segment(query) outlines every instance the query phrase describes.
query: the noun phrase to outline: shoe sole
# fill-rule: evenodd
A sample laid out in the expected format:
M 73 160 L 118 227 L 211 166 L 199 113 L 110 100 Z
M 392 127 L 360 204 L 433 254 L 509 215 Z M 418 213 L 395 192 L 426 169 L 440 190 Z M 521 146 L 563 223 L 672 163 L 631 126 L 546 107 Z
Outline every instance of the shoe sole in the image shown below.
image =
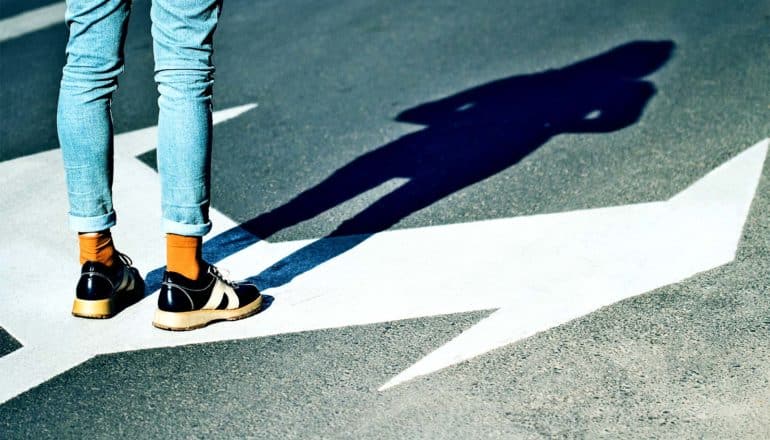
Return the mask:
M 152 324 L 157 328 L 165 330 L 178 331 L 183 331 L 196 329 L 204 327 L 211 323 L 219 321 L 231 321 L 246 318 L 259 312 L 262 304 L 262 295 L 255 300 L 240 308 L 228 310 L 200 310 L 185 312 L 169 312 L 160 310 L 156 310 Z
M 73 303 L 72 314 L 78 317 L 94 319 L 105 319 L 110 318 L 116 314 L 117 308 L 112 298 L 100 300 L 84 300 L 76 298 Z

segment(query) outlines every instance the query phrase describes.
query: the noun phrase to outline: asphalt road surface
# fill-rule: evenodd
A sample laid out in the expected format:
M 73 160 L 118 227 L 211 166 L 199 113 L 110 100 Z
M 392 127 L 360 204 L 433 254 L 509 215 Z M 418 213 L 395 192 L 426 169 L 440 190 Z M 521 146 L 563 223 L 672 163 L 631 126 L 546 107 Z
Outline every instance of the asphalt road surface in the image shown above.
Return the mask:
M 254 234 L 275 243 L 335 236 L 375 236 L 380 232 L 600 208 L 666 200 L 770 134 L 770 4 L 766 1 L 657 1 L 621 3 L 612 1 L 268 1 L 226 0 L 216 38 L 215 110 L 256 103 L 251 109 L 215 127 L 212 207 Z M 95 356 L 0 405 L 0 438 L 576 438 L 770 438 L 770 162 L 764 165 L 733 262 L 608 306 L 525 339 L 379 392 L 382 384 L 494 312 L 490 309 Z M 56 148 L 55 108 L 67 33 L 61 22 L 0 43 L 0 166 Z M 112 105 L 116 134 L 156 125 L 157 93 L 154 86 L 148 0 L 134 0 L 126 48 L 126 67 Z M 287 278 L 254 277 L 279 305 L 281 288 L 357 247 L 358 241 L 299 268 Z M 1 0 L 0 21 L 51 3 L 45 0 Z M 11 356 L 23 347 L 10 327 L 0 332 L 0 356 Z M 0 280 L 10 277 L 11 266 L 46 272 L 33 261 L 0 261 Z M 3 212 L 37 205 L 28 194 L 8 200 Z M 13 292 L 14 302 L 41 294 L 36 289 Z M 39 211 L 52 222 L 65 222 L 64 212 Z M 5 228 L 3 234 L 40 234 L 36 231 Z M 554 275 L 570 269 L 559 264 L 548 268 Z M 153 150 L 139 158 L 154 167 Z M 488 286 L 486 280 L 468 280 L 468 286 Z M 39 324 L 56 333 L 56 321 Z M 3 188 L 12 183 L 0 174 Z

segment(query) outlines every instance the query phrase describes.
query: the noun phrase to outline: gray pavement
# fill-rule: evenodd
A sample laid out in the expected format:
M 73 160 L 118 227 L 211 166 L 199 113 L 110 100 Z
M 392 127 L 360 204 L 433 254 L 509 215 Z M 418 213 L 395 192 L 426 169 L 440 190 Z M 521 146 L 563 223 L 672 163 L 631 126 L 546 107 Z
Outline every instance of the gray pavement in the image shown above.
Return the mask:
M 502 170 L 482 169 L 420 210 L 403 209 L 390 221 L 362 220 L 355 232 L 445 224 L 665 200 L 738 153 L 770 135 L 770 5 L 766 2 L 611 2 L 522 1 L 342 2 L 227 0 L 217 36 L 217 109 L 255 102 L 258 107 L 215 128 L 213 206 L 240 223 L 277 208 L 369 152 L 385 160 L 361 165 L 356 173 L 453 181 L 453 173 L 419 174 L 420 164 L 400 167 L 420 145 L 460 145 L 452 139 L 458 132 L 490 142 L 517 142 L 520 147 Z M 735 262 L 612 306 L 504 348 L 382 392 L 376 387 L 492 312 L 477 312 L 242 340 L 99 356 L 0 406 L 0 438 L 120 437 L 389 438 L 769 438 L 770 426 L 770 166 L 766 162 Z M 56 148 L 55 105 L 66 34 L 61 25 L 0 43 L 0 161 Z M 113 105 L 117 133 L 154 125 L 157 114 L 149 30 L 149 1 L 135 0 L 126 51 L 127 67 Z M 648 71 L 615 89 L 574 67 L 580 62 L 595 67 L 599 55 L 641 40 L 674 47 Z M 376 201 L 383 193 L 358 191 L 355 198 L 309 220 L 274 231 L 272 241 L 323 237 Z M 468 121 L 447 110 L 439 100 L 464 93 L 489 104 Z M 570 126 L 571 113 L 593 105 L 605 115 L 624 115 L 592 129 Z M 630 68 L 662 54 L 648 49 L 626 53 L 619 61 Z M 424 155 L 419 158 L 454 165 L 474 158 L 473 153 Z M 1 18 L 28 9 L 25 2 L 4 0 Z M 9 335 L 0 331 L 0 356 L 19 346 Z M 531 126 L 551 121 L 563 129 L 548 133 Z M 436 182 L 438 195 L 452 186 Z

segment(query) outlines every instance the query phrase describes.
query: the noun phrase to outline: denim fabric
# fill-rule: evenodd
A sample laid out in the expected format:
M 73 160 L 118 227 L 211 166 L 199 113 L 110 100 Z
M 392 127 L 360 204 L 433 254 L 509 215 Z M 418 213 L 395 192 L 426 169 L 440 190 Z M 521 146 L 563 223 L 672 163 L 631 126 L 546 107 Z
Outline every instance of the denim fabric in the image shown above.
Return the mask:
M 151 9 L 153 46 L 159 110 L 157 154 L 161 185 L 163 231 L 180 235 L 203 236 L 211 230 L 208 214 L 210 191 L 210 165 L 212 138 L 213 36 L 221 9 L 221 0 L 153 0 Z M 68 0 L 65 20 L 70 32 L 60 90 L 57 115 L 58 134 L 65 168 L 70 208 L 69 216 L 71 229 L 80 232 L 100 231 L 115 226 L 116 216 L 112 204 L 112 181 L 113 131 L 110 107 L 113 92 L 118 88 L 117 77 L 123 70 L 123 53 L 130 7 L 130 0 Z

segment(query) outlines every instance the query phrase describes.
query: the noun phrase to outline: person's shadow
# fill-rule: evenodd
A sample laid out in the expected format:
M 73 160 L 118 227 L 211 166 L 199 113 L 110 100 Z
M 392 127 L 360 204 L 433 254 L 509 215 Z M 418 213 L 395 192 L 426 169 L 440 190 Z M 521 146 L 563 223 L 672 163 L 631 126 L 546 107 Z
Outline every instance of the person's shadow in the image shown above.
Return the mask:
M 675 45 L 670 41 L 635 41 L 560 69 L 500 79 L 403 111 L 395 120 L 426 125 L 424 129 L 404 136 L 359 157 L 336 171 L 320 183 L 306 190 L 285 204 L 214 237 L 204 245 L 204 259 L 214 263 L 282 230 L 313 217 L 394 178 L 407 178 L 407 182 L 338 226 L 333 232 L 286 257 L 250 279 L 263 289 L 279 286 L 358 245 L 373 234 L 387 229 L 409 215 L 453 193 L 510 167 L 556 135 L 567 133 L 599 133 L 619 130 L 636 122 L 656 89 L 652 83 L 642 79 L 664 65 L 670 57 Z

